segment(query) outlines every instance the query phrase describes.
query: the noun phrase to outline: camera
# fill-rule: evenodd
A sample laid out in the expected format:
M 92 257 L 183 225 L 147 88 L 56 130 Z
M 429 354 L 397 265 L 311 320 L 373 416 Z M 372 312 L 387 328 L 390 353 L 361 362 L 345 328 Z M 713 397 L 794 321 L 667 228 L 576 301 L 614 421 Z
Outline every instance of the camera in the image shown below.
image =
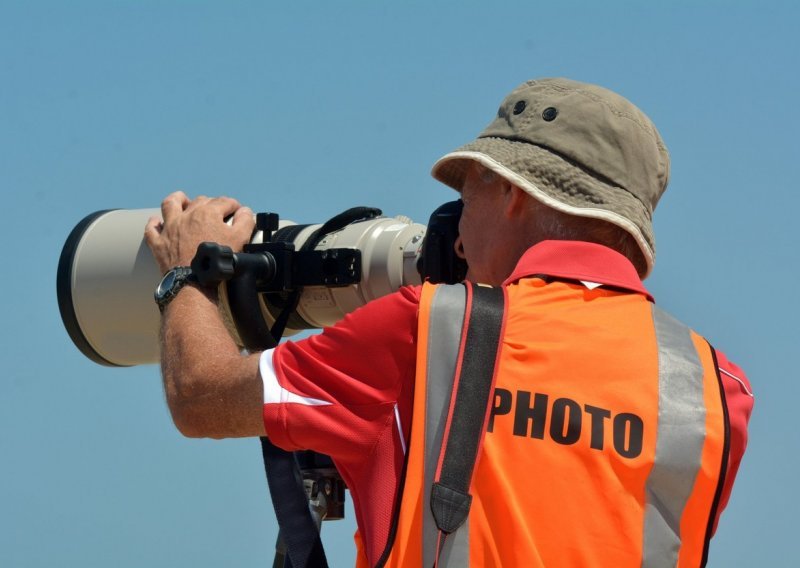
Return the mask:
M 324 223 L 304 225 L 280 219 L 275 213 L 259 213 L 256 217 L 256 229 L 249 244 L 238 254 L 212 243 L 202 244 L 191 266 L 202 285 L 218 286 L 221 312 L 232 337 L 243 349 L 258 349 L 268 345 L 267 334 L 276 340 L 301 330 L 329 326 L 362 305 L 406 285 L 415 285 L 425 281 L 452 283 L 464 279 L 467 264 L 454 253 L 461 208 L 460 200 L 442 205 L 431 216 L 427 227 L 403 216 L 386 217 L 377 209 L 356 206 Z M 161 215 L 159 209 L 101 210 L 87 216 L 74 227 L 63 246 L 57 270 L 57 297 L 63 323 L 76 347 L 93 362 L 110 366 L 128 366 L 158 362 L 160 316 L 152 293 L 161 276 L 142 234 L 148 218 Z

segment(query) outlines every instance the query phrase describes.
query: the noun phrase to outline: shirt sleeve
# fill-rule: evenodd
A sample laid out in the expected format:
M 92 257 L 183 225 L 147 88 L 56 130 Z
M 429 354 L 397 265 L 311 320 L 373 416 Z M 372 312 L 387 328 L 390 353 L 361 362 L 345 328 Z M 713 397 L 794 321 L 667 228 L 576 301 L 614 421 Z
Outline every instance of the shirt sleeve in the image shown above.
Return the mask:
M 748 437 L 747 428 L 754 404 L 754 397 L 749 381 L 742 370 L 736 365 L 728 360 L 724 353 L 716 350 L 717 362 L 725 394 L 730 426 L 730 441 L 728 461 L 726 475 L 713 529 L 715 532 L 721 513 L 727 505 L 738 470 L 747 445 Z
M 410 413 L 415 366 L 417 321 L 420 287 L 407 287 L 357 309 L 334 326 L 325 329 L 321 334 L 296 342 L 289 341 L 261 354 L 260 370 L 264 386 L 264 416 L 266 432 L 276 445 L 290 451 L 308 449 L 327 454 L 339 461 L 351 462 L 367 457 L 387 428 L 397 426 L 399 436 L 408 438 L 399 417 Z

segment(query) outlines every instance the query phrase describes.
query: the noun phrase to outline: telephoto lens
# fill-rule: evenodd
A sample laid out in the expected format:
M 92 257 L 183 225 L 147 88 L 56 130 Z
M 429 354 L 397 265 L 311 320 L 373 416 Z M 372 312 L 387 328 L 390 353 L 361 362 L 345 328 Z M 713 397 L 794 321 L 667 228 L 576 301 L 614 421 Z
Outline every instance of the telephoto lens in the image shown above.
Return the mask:
M 160 215 L 159 209 L 117 210 L 94 212 L 79 222 L 68 236 L 61 253 L 57 275 L 57 297 L 63 322 L 73 342 L 86 357 L 99 364 L 111 366 L 129 366 L 159 362 L 160 312 L 154 300 L 154 291 L 162 276 L 144 239 L 144 228 L 149 218 Z M 289 276 L 302 273 L 302 265 L 309 253 L 331 251 L 322 262 L 326 268 L 338 256 L 334 250 L 357 251 L 360 261 L 358 278 L 345 285 L 327 281 L 302 286 L 300 296 L 281 334 L 289 335 L 303 329 L 324 327 L 333 324 L 351 311 L 371 300 L 392 292 L 402 286 L 419 284 L 421 280 L 417 267 L 426 227 L 399 215 L 393 218 L 377 217 L 353 222 L 321 235 L 318 230 L 324 225 L 298 225 L 290 221 L 281 220 L 276 231 L 267 235 L 269 242 L 282 241 L 287 251 L 299 251 L 310 237 L 314 239 L 312 251 L 278 258 L 293 259 Z M 271 326 L 285 307 L 285 298 L 293 286 L 289 277 L 286 290 L 258 293 L 255 305 L 266 324 Z M 234 339 L 241 345 L 227 300 L 228 283 L 224 282 L 219 287 L 220 309 Z M 260 230 L 253 235 L 252 245 L 264 243 L 264 232 Z

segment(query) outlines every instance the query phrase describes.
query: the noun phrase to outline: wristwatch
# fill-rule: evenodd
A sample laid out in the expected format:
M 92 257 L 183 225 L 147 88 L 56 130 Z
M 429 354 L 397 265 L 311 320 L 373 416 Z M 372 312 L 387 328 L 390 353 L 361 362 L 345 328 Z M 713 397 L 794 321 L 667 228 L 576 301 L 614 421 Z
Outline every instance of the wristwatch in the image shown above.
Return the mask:
M 175 297 L 182 288 L 188 283 L 197 282 L 197 278 L 192 272 L 191 266 L 176 266 L 168 271 L 163 277 L 155 290 L 154 297 L 161 313 Z

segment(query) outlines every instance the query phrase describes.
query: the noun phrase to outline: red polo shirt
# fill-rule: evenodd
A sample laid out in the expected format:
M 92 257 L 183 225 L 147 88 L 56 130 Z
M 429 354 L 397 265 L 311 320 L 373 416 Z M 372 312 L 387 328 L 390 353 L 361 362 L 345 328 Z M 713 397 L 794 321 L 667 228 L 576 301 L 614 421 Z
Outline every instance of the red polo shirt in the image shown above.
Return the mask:
M 286 342 L 262 355 L 260 367 L 264 386 L 264 416 L 266 431 L 275 444 L 287 450 L 309 449 L 330 455 L 351 491 L 359 529 L 369 563 L 374 565 L 385 547 L 401 476 L 410 424 L 415 376 L 417 321 L 420 287 L 407 287 L 360 308 L 320 334 L 298 342 Z M 590 243 L 567 241 L 546 241 L 528 249 L 505 284 L 527 277 L 538 276 L 576 281 L 588 287 L 607 286 L 652 298 L 639 279 L 634 267 L 625 257 L 610 249 Z M 726 396 L 731 429 L 729 465 L 717 518 L 726 504 L 747 442 L 747 425 L 754 401 L 749 382 L 740 369 L 718 351 L 717 356 Z

